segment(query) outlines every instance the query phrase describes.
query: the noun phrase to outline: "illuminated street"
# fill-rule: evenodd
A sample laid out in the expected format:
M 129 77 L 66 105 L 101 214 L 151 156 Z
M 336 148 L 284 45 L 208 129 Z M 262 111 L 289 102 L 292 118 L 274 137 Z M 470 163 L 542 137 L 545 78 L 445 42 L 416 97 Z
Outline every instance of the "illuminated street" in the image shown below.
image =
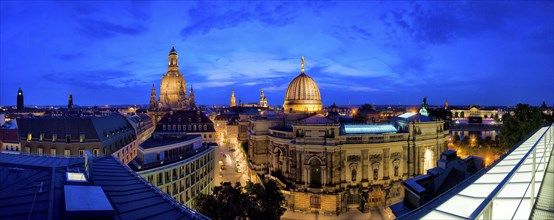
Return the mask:
M 238 148 L 229 144 L 220 144 L 216 149 L 214 164 L 215 163 L 214 169 L 215 173 L 214 181 L 214 185 L 220 185 L 221 182 L 231 182 L 233 183 L 240 182 L 243 187 L 248 180 L 248 176 L 245 169 L 246 165 L 243 155 Z M 239 162 L 237 167 L 237 158 Z

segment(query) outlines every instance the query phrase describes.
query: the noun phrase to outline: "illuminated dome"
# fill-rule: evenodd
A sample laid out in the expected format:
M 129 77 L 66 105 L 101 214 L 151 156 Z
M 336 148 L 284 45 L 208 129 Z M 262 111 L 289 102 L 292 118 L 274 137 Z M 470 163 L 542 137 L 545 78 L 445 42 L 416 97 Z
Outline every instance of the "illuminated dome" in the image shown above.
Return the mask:
M 302 57 L 302 63 L 301 74 L 292 80 L 287 89 L 284 105 L 284 111 L 287 113 L 308 113 L 317 112 L 321 111 L 322 107 L 320 92 L 318 86 L 312 78 L 305 74 L 304 69 L 304 57 Z
M 167 73 L 163 75 L 162 80 L 160 86 L 160 107 L 164 109 L 177 109 L 184 108 L 186 104 L 185 102 L 186 98 L 186 82 L 183 75 L 179 72 L 178 63 L 178 56 L 176 50 L 172 46 L 168 59 L 168 69 Z

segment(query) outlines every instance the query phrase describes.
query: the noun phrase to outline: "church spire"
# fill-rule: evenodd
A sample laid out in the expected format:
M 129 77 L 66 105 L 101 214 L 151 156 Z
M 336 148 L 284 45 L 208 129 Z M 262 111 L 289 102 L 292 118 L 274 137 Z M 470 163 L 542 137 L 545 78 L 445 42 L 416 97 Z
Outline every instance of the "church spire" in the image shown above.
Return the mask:
M 234 89 L 232 89 L 232 92 L 230 100 L 230 107 L 232 107 L 236 106 L 236 99 L 234 91 Z
M 195 105 L 195 100 L 194 93 L 192 85 L 190 87 L 189 100 L 188 102 L 189 106 L 193 107 L 197 105 Z
M 171 51 L 170 49 L 170 51 L 168 59 L 168 71 L 169 71 L 173 70 L 178 71 L 178 56 L 173 44 Z
M 72 93 L 70 92 L 68 100 L 68 109 L 73 109 L 74 107 Z
M 301 74 L 305 74 L 304 63 L 305 65 L 305 59 L 303 55 L 301 58 Z
M 152 84 L 151 95 L 149 105 L 149 110 L 152 111 L 156 110 L 157 108 L 156 95 L 156 91 L 154 85 L 155 84 Z
M 23 93 L 21 87 L 20 87 L 18 91 L 17 98 L 17 109 L 20 110 L 24 108 L 24 98 Z
M 268 107 L 267 99 L 264 93 L 263 89 L 261 89 L 260 94 L 260 104 L 259 102 L 260 107 Z

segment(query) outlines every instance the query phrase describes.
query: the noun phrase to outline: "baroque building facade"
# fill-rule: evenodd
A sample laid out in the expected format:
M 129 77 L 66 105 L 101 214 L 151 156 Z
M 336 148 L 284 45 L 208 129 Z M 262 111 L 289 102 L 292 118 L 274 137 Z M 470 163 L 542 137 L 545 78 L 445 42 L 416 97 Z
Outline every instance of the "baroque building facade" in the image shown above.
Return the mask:
M 168 58 L 168 72 L 162 76 L 160 87 L 159 99 L 156 100 L 157 95 L 153 84 L 149 104 L 149 111 L 163 111 L 174 110 L 189 109 L 195 106 L 194 94 L 191 86 L 190 94 L 187 98 L 186 81 L 183 74 L 180 73 L 178 63 L 178 56 L 174 47 L 171 48 Z
M 367 213 L 370 207 L 385 207 L 403 198 L 402 182 L 408 178 L 418 176 L 434 166 L 438 155 L 447 148 L 447 134 L 444 130 L 444 122 L 419 113 L 408 113 L 393 117 L 387 124 L 350 124 L 339 117 L 332 117 L 333 111 L 325 115 L 321 114 L 321 99 L 317 85 L 303 70 L 304 60 L 302 58 L 302 72 L 289 85 L 285 99 L 284 115 L 261 115 L 250 118 L 248 128 L 248 155 L 252 175 L 258 175 L 277 180 L 281 185 L 287 201 L 287 208 L 294 211 L 309 212 L 315 211 L 327 214 L 335 214 L 345 212 L 350 209 L 357 209 Z

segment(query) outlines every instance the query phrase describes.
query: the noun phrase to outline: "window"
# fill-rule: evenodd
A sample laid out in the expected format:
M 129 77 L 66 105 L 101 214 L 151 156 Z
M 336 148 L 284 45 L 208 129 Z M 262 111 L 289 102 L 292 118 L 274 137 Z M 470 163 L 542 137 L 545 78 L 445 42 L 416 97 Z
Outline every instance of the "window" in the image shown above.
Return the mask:
M 94 149 L 93 150 L 93 154 L 94 156 L 98 156 L 100 154 L 100 150 L 96 148 Z
M 84 157 L 85 153 L 85 150 L 79 150 L 79 155 L 80 157 Z
M 66 139 L 66 143 L 70 143 L 71 141 L 71 135 L 69 134 L 67 134 L 65 138 Z
M 32 138 L 32 134 L 30 133 L 28 133 L 27 137 L 27 141 L 31 141 Z
M 202 126 L 204 127 L 204 131 L 208 130 L 207 129 L 207 125 Z
M 166 125 L 165 124 L 162 126 L 164 131 L 166 130 Z
M 188 127 L 188 131 L 192 131 L 191 126 L 189 123 Z
M 39 137 L 39 141 L 43 141 L 44 137 L 44 133 L 41 133 Z
M 56 155 L 57 153 L 55 148 L 51 148 L 50 151 L 50 155 Z
M 80 143 L 84 143 L 85 139 L 85 135 L 84 134 L 80 134 Z
M 44 148 L 41 147 L 37 148 L 37 151 L 38 155 L 42 156 L 43 154 L 43 149 Z
M 25 148 L 25 152 L 28 153 L 32 152 L 31 151 L 31 147 L 30 146 L 26 146 Z
M 320 197 L 318 196 L 311 196 L 310 199 L 310 208 L 320 208 Z
M 212 136 L 213 135 L 209 134 L 209 138 L 212 138 Z
M 57 134 L 53 134 L 52 137 L 52 142 L 56 142 L 57 140 Z
M 354 168 L 352 171 L 351 177 L 352 175 L 352 180 L 353 182 L 356 181 L 356 171 Z
M 177 130 L 176 129 L 176 125 L 173 125 L 172 128 L 173 131 Z
M 193 130 L 196 131 L 197 129 L 197 125 L 193 125 Z
M 70 156 L 71 154 L 69 149 L 65 149 L 64 152 L 64 156 Z
M 178 125 L 178 131 L 181 131 L 181 125 Z M 179 119 L 180 119 L 180 118 L 179 117 Z

